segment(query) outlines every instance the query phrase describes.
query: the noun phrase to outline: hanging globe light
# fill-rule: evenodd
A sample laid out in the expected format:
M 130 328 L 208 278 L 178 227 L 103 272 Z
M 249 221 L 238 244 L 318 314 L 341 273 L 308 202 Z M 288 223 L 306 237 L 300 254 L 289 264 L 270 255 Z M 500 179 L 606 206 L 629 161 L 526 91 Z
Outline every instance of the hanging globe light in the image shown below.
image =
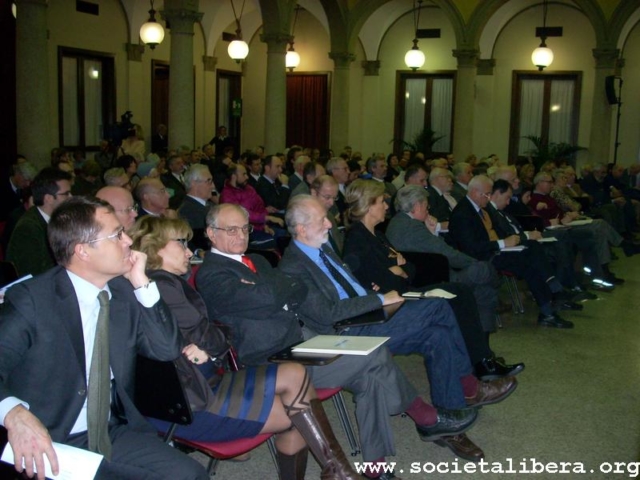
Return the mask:
M 149 46 L 152 50 L 163 41 L 165 33 L 161 24 L 156 21 L 155 16 L 156 11 L 154 9 L 154 0 L 150 0 L 151 8 L 149 11 L 150 16 L 147 22 L 142 25 L 140 29 L 140 37 L 143 43 Z
M 230 57 L 238 63 L 243 60 L 248 56 L 249 51 L 249 47 L 247 43 L 241 39 L 237 39 L 229 43 L 228 49 L 228 53 Z
M 415 71 L 423 66 L 425 62 L 425 56 L 423 52 L 419 50 L 418 45 L 417 47 L 418 39 L 413 40 L 414 45 L 405 55 L 404 60 L 407 67 Z
M 554 55 L 552 49 L 548 48 L 543 40 L 540 46 L 533 51 L 531 58 L 533 64 L 537 67 L 539 71 L 543 71 L 543 69 L 551 65 L 554 59 Z
M 292 42 L 286 54 L 285 61 L 286 68 L 291 71 L 300 65 L 300 55 L 295 51 L 293 46 L 293 42 Z

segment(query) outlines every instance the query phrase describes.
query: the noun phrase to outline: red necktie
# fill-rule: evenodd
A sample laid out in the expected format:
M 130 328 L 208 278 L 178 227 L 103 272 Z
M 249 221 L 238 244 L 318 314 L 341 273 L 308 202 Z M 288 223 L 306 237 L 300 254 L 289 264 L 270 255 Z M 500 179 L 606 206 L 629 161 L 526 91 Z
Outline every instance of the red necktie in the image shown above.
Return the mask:
M 242 258 L 242 263 L 246 265 L 253 273 L 257 273 L 257 270 L 252 260 L 247 256 L 243 255 Z

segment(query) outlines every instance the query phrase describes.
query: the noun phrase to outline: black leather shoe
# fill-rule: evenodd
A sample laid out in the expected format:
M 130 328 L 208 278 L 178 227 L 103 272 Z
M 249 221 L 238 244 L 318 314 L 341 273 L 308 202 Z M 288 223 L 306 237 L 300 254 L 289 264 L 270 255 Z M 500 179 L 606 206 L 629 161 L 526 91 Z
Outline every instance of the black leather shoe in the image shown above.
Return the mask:
M 609 293 L 613 291 L 614 291 L 615 287 L 614 285 L 607 282 L 601 279 L 594 279 L 590 287 L 591 289 L 599 291 Z
M 598 298 L 596 294 L 589 292 L 586 288 L 579 286 L 574 287 L 570 290 L 574 294 L 573 301 L 576 302 L 584 300 L 594 300 Z
M 610 273 L 603 278 L 605 281 L 614 285 L 620 285 L 626 282 L 625 281 L 625 280 L 621 278 L 615 276 L 614 274 Z
M 449 448 L 456 456 L 472 462 L 478 462 L 484 458 L 484 452 L 476 445 L 464 434 L 450 437 L 444 437 L 434 442 L 441 447 Z
M 425 426 L 416 424 L 416 428 L 422 441 L 433 441 L 444 436 L 458 435 L 466 431 L 475 421 L 478 415 L 477 410 L 472 408 L 467 408 L 459 410 L 451 410 L 438 408 L 437 421 L 434 425 Z
M 636 244 L 631 241 L 627 240 L 623 240 L 621 245 L 620 245 L 626 257 L 630 257 L 640 252 L 640 247 Z
M 538 325 L 548 327 L 566 329 L 570 329 L 574 327 L 573 322 L 562 319 L 559 315 L 555 314 L 549 315 L 539 314 L 538 319 Z
M 475 376 L 479 379 L 484 381 L 488 380 L 492 380 L 509 376 L 514 376 L 521 372 L 525 367 L 524 363 L 519 363 L 512 365 L 508 365 L 503 362 L 498 361 L 497 359 L 488 358 L 483 360 L 475 365 Z

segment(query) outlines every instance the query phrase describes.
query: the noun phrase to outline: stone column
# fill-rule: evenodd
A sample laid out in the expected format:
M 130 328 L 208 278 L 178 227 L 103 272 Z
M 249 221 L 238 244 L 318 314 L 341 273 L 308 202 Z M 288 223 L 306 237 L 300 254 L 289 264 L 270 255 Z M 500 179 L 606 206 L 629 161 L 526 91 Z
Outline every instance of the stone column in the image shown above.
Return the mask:
M 456 79 L 454 123 L 454 136 L 452 149 L 455 159 L 459 162 L 463 161 L 469 154 L 473 153 L 473 144 L 475 89 L 475 82 L 477 71 L 477 61 L 479 52 L 475 49 L 467 48 L 469 49 L 457 49 L 453 50 L 453 56 L 457 58 L 458 67 Z
M 264 144 L 268 154 L 282 151 L 286 146 L 286 100 L 287 96 L 286 87 L 286 69 L 285 65 L 286 47 L 290 39 L 290 35 L 275 33 L 261 35 L 260 40 L 267 44 L 267 61 L 266 84 Z
M 618 108 L 608 104 L 605 92 L 605 80 L 607 76 L 615 74 L 616 62 L 619 56 L 620 50 L 613 48 L 597 48 L 593 50 L 593 55 L 595 59 L 595 77 L 594 81 L 592 118 L 589 146 L 589 160 L 592 162 L 602 162 L 607 163 L 613 160 L 612 151 L 611 131 L 612 125 L 612 107 Z
M 351 64 L 356 58 L 354 54 L 347 52 L 330 52 L 329 56 L 334 62 L 334 76 L 331 97 L 332 96 L 330 118 L 330 143 L 333 147 L 334 153 L 339 154 L 350 141 L 349 132 L 350 110 L 350 68 Z
M 171 141 L 170 148 L 176 148 L 182 145 L 194 147 L 195 117 L 193 46 L 194 24 L 202 19 L 203 13 L 198 12 L 198 0 L 165 0 L 165 8 L 161 13 L 163 19 L 170 23 L 170 69 L 169 102 L 169 137 Z
M 22 154 L 38 168 L 48 165 L 50 161 L 50 149 L 59 144 L 59 139 L 53 136 L 50 126 L 51 111 L 49 94 L 48 45 L 47 0 L 17 0 L 16 37 L 16 64 L 17 152 Z

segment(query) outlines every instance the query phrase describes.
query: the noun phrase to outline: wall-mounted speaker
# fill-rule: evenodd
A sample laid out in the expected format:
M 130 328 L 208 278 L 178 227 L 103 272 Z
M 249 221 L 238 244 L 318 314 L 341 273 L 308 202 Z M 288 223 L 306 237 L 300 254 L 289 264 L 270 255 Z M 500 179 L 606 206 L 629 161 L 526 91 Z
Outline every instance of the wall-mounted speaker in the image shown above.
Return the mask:
M 606 77 L 605 82 L 605 91 L 608 103 L 611 105 L 614 105 L 620 103 L 616 93 L 615 86 L 615 81 L 617 77 L 612 75 Z

